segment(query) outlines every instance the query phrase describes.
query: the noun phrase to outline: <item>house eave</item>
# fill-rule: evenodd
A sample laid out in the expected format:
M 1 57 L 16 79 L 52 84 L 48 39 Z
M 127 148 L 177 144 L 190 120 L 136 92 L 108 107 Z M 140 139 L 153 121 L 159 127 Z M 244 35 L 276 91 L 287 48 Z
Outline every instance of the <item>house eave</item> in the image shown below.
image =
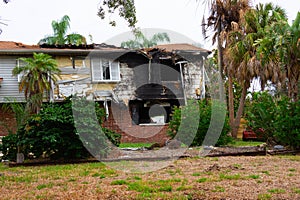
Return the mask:
M 109 56 L 109 55 L 113 56 L 117 55 L 121 55 L 133 51 L 127 50 L 99 50 L 95 49 L 91 50 L 73 49 L 9 49 L 1 50 L 0 48 L 0 55 L 31 55 L 34 53 L 43 53 L 53 55 L 59 55 L 78 56 L 88 56 L 89 54 L 98 55 L 104 55 Z

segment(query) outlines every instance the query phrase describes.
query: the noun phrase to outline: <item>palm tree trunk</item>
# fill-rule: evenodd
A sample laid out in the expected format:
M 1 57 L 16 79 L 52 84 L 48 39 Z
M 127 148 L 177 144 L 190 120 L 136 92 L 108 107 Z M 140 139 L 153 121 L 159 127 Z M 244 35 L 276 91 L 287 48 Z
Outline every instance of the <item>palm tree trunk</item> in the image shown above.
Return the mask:
M 218 64 L 219 76 L 218 80 L 219 88 L 219 99 L 222 101 L 224 98 L 224 90 L 223 83 L 224 79 L 223 66 L 223 50 L 220 37 L 221 29 L 221 24 L 219 19 L 217 30 L 217 40 L 218 58 Z
M 247 85 L 249 84 L 243 83 L 243 87 L 241 97 L 240 96 L 239 106 L 237 111 L 236 116 L 234 120 L 233 125 L 231 128 L 232 128 L 232 135 L 235 139 L 237 137 L 238 127 L 239 129 L 240 122 L 244 109 L 245 101 L 247 93 L 248 86 Z
M 292 101 L 296 102 L 298 99 L 298 90 L 299 74 L 299 70 L 296 70 L 300 68 L 300 66 L 296 65 L 295 65 L 293 66 L 295 70 L 294 71 L 292 67 L 289 67 L 289 74 L 288 74 L 290 78 L 289 77 L 288 90 L 288 94 Z
M 231 128 L 233 129 L 234 125 L 234 103 L 233 86 L 232 77 L 229 71 L 229 68 L 228 71 L 228 100 L 228 105 L 229 119 L 229 123 Z
M 234 103 L 233 88 L 232 77 L 228 68 L 227 72 L 228 80 L 228 102 L 229 116 L 229 120 L 230 126 L 233 130 L 234 124 Z M 221 29 L 221 23 L 218 23 L 217 32 L 217 37 L 218 47 L 217 45 L 218 51 L 218 67 L 220 75 L 220 81 L 219 83 L 220 89 L 222 84 L 223 79 L 224 81 L 223 64 L 223 51 L 220 37 Z M 220 90 L 220 96 L 222 95 L 221 93 L 221 88 Z
M 221 29 L 221 25 L 220 20 L 218 20 L 219 22 L 218 21 L 217 34 L 217 41 L 218 45 L 217 43 L 218 55 L 218 67 L 220 75 L 222 79 L 223 80 L 224 80 L 223 67 L 223 50 L 220 37 Z

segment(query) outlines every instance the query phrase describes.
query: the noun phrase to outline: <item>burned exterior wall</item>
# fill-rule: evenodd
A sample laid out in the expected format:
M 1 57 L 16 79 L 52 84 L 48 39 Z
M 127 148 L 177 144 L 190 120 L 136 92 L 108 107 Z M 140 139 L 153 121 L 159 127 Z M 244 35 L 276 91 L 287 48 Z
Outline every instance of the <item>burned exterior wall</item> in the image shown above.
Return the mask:
M 124 63 L 120 63 L 120 76 L 121 80 L 116 85 L 113 89 L 113 91 L 117 98 L 121 103 L 123 103 L 128 106 L 128 102 L 131 100 L 135 99 L 136 97 L 135 90 L 136 92 L 136 85 L 133 80 L 134 80 L 134 69 L 129 67 L 128 64 Z
M 108 119 L 104 121 L 103 126 L 113 130 L 120 134 L 121 134 L 121 143 L 133 143 L 137 142 L 142 143 L 158 143 L 164 145 L 166 141 L 171 138 L 167 134 L 168 126 L 167 124 L 163 125 L 137 125 L 132 123 L 131 113 L 129 108 L 120 105 L 116 106 L 111 105 L 113 106 L 109 106 L 109 113 L 111 113 L 108 118 Z M 112 102 L 108 103 L 111 104 Z
M 198 61 L 200 62 L 190 63 L 186 64 L 183 69 L 184 82 L 184 86 L 185 94 L 187 99 L 195 99 L 199 97 L 196 94 L 196 89 L 201 89 L 203 84 L 204 84 L 202 68 L 203 61 Z

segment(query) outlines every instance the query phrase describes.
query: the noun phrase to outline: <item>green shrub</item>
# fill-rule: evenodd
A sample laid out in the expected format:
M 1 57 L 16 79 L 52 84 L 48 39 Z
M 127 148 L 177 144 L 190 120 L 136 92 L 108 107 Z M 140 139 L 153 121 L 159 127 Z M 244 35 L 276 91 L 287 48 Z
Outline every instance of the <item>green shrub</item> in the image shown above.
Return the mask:
M 277 98 L 273 97 L 265 92 L 261 93 L 255 93 L 253 94 L 251 103 L 248 106 L 246 110 L 246 118 L 249 122 L 249 126 L 252 127 L 255 131 L 261 128 L 264 130 L 263 135 L 267 141 L 270 145 L 279 144 L 289 146 L 294 149 L 300 149 L 300 100 L 294 102 L 284 96 Z
M 223 126 L 222 112 L 223 105 L 215 101 L 213 106 L 211 100 L 198 100 L 200 101 L 190 103 L 190 101 L 187 106 L 179 107 L 174 107 L 171 116 L 172 118 L 169 124 L 168 134 L 173 138 L 176 136 L 180 141 L 184 143 L 187 141 L 192 141 L 191 146 L 198 146 L 202 145 L 205 137 L 207 142 L 213 141 L 215 136 L 219 134 L 215 133 L 219 130 L 213 130 L 217 127 L 211 125 L 212 115 L 212 108 L 217 113 L 216 118 L 213 119 L 215 123 L 220 123 L 223 127 L 221 134 L 217 141 L 216 146 L 225 145 L 232 142 L 232 138 L 227 135 L 230 129 L 228 123 L 228 119 L 227 115 Z M 182 128 L 182 119 L 185 121 L 184 128 Z M 177 136 L 176 135 L 180 130 L 180 135 Z M 192 134 L 195 130 L 197 134 Z M 207 131 L 210 129 L 210 132 Z
M 99 106 L 98 104 L 90 103 L 85 99 L 78 101 L 76 107 L 72 106 L 72 101 L 68 99 L 62 103 L 56 103 L 44 104 L 39 114 L 31 116 L 21 128 L 19 128 L 16 134 L 11 134 L 3 138 L 3 144 L 1 148 L 4 155 L 3 159 L 15 160 L 16 157 L 17 147 L 19 147 L 27 160 L 32 154 L 34 158 L 47 157 L 54 159 L 74 159 L 85 158 L 91 156 L 90 154 L 104 156 L 107 152 L 107 137 L 115 145 L 119 146 L 120 140 L 120 135 L 110 130 L 103 128 L 103 131 L 99 125 L 106 114 Z M 83 114 L 91 113 L 91 109 L 94 109 L 97 117 L 98 118 L 77 116 L 75 120 L 73 116 L 80 113 Z M 82 126 L 75 126 L 76 123 Z M 88 147 L 89 151 L 85 148 Z
M 111 143 L 114 144 L 114 145 L 119 147 L 121 139 L 121 134 L 117 133 L 114 131 L 110 129 L 103 127 L 102 130 Z
M 3 155 L 2 159 L 5 160 L 14 160 L 16 159 L 17 151 L 17 144 L 18 138 L 17 134 L 15 134 L 9 133 L 8 135 L 2 138 L 2 144 L 0 144 L 0 152 L 1 150 Z

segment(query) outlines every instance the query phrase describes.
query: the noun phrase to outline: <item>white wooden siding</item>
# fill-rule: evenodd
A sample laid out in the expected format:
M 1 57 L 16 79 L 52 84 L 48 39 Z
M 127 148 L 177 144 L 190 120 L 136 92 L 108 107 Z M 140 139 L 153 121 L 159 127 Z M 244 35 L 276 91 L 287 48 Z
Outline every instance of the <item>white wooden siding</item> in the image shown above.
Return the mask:
M 0 57 L 0 78 L 3 78 L 0 89 L 0 103 L 3 102 L 7 102 L 6 98 L 8 98 L 17 101 L 24 101 L 24 94 L 23 92 L 19 93 L 19 88 L 18 77 L 12 76 L 12 72 L 13 68 L 17 65 L 17 57 Z

